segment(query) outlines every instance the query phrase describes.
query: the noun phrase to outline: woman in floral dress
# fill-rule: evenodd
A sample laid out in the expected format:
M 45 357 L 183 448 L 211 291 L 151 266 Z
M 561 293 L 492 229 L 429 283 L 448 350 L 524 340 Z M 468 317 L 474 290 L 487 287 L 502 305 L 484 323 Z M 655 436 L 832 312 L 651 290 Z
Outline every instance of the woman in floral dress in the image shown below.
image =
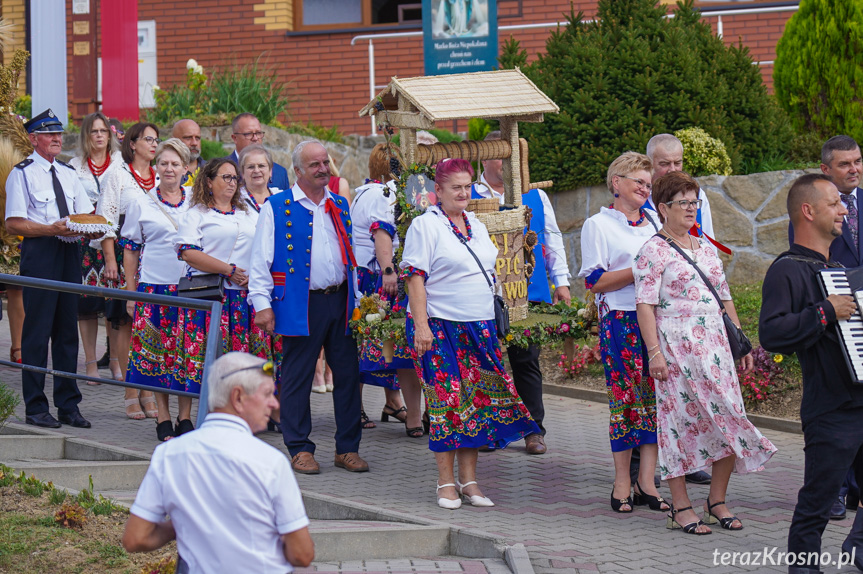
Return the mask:
M 705 241 L 688 233 L 696 221 L 699 186 L 687 173 L 671 172 L 654 183 L 653 199 L 664 225 L 661 237 L 655 237 L 646 242 L 637 255 L 634 270 L 638 320 L 646 345 L 658 349 L 650 354 L 649 369 L 656 383 L 660 475 L 669 482 L 673 507 L 668 524 L 669 528 L 681 528 L 688 534 L 710 534 L 709 524 L 719 523 L 723 529 L 738 530 L 744 527 L 725 505 L 728 481 L 733 470 L 743 473 L 761 470 L 776 449 L 746 417 L 736 371 L 718 303 L 696 270 L 668 242 L 673 242 L 691 258 L 710 280 L 723 302 L 730 318 L 739 323 L 720 261 L 713 248 Z M 712 473 L 710 492 L 704 506 L 704 523 L 698 519 L 687 493 L 684 475 L 711 467 Z M 744 372 L 752 368 L 751 354 L 741 359 Z
M 656 350 L 644 345 L 636 318 L 635 291 L 633 283 L 633 258 L 645 241 L 659 230 L 654 213 L 643 208 L 651 191 L 651 163 L 647 156 L 633 152 L 626 152 L 611 163 L 607 173 L 607 185 L 614 198 L 612 204 L 587 220 L 583 226 L 581 238 L 582 265 L 579 276 L 585 278 L 585 287 L 595 294 L 600 318 L 599 332 L 602 361 L 605 367 L 610 413 L 609 431 L 615 474 L 610 503 L 615 512 L 631 513 L 634 505 L 647 504 L 653 510 L 667 510 L 668 506 L 658 493 L 654 484 L 654 475 L 657 456 L 654 383 L 646 371 L 647 354 Z M 639 447 L 640 455 L 639 476 L 633 489 L 629 470 L 633 447 Z
M 222 300 L 221 330 L 222 352 L 239 351 L 253 354 L 274 361 L 277 386 L 281 363 L 281 336 L 271 337 L 254 324 L 255 312 L 247 303 L 248 289 L 248 273 L 258 213 L 242 196 L 239 188 L 237 167 L 229 158 L 210 160 L 199 172 L 194 183 L 190 208 L 181 218 L 174 246 L 178 257 L 187 263 L 189 275 L 218 274 L 222 276 L 225 294 Z M 186 309 L 181 312 L 181 329 L 183 340 L 177 353 L 185 374 L 184 389 L 191 393 L 200 391 L 209 322 L 209 312 Z M 280 415 L 276 409 L 267 427 L 273 431 Z
M 476 481 L 477 449 L 482 446 L 501 448 L 539 430 L 517 393 L 512 378 L 505 372 L 494 320 L 493 296 L 485 276 L 492 277 L 498 252 L 485 227 L 473 214 L 464 211 L 470 199 L 473 171 L 468 161 L 453 159 L 437 164 L 435 189 L 440 202 L 412 221 L 407 233 L 401 268 L 407 282 L 410 313 L 406 326 L 408 341 L 416 350 L 415 366 L 422 382 L 430 415 L 430 449 L 434 452 L 438 469 L 437 502 L 442 508 L 455 509 L 461 507 L 461 495 L 475 506 L 493 506 L 493 502 L 483 495 Z M 454 480 L 454 464 L 458 458 L 458 481 Z M 474 252 L 483 267 L 470 254 L 468 247 Z

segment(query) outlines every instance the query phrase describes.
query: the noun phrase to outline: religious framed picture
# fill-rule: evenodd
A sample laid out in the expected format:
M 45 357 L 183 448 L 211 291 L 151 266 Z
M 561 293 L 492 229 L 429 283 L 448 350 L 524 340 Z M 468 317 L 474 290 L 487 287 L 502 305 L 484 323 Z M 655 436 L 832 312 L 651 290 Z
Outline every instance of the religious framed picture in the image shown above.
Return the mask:
M 406 196 L 411 204 L 415 206 L 419 211 L 424 212 L 428 207 L 437 203 L 436 195 L 434 191 L 435 186 L 435 182 L 422 173 L 409 175 L 406 185 Z

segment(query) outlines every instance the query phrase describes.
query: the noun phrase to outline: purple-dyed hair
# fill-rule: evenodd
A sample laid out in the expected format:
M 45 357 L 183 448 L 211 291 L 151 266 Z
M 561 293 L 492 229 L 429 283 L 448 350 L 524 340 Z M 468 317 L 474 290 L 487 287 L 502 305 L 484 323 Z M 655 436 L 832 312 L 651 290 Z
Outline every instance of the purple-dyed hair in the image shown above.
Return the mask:
M 468 173 L 473 179 L 474 171 L 469 161 L 462 159 L 446 159 L 436 164 L 435 175 L 435 182 L 440 185 L 448 181 L 454 173 Z

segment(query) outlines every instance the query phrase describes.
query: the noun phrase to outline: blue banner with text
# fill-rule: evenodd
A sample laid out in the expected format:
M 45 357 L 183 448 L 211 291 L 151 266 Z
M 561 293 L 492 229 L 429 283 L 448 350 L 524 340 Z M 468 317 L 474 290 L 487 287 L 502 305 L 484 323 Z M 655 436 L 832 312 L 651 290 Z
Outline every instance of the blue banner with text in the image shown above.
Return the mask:
M 498 44 L 496 0 L 422 0 L 425 75 L 438 75 L 492 70 L 497 66 Z

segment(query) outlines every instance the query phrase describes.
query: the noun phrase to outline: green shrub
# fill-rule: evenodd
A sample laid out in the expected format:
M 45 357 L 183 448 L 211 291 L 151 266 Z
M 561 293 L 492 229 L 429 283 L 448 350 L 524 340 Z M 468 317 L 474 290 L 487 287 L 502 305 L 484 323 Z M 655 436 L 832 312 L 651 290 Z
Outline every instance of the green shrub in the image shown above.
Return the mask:
M 566 15 L 569 25 L 553 31 L 538 59 L 521 70 L 562 109 L 559 114 L 547 114 L 542 124 L 521 124 L 521 130 L 530 143 L 531 173 L 533 180 L 555 179 L 555 190 L 603 183 L 609 163 L 626 150 L 643 151 L 651 136 L 697 125 L 724 143 L 734 171 L 740 173 L 744 158 L 759 158 L 783 151 L 792 134 L 786 117 L 768 95 L 757 66 L 753 65 L 748 49 L 740 45 L 727 47 L 701 19 L 691 0 L 679 2 L 673 18 L 665 18 L 666 7 L 651 0 L 599 0 L 596 22 L 584 22 L 582 13 Z M 524 51 L 507 42 L 499 63 L 509 69 L 524 61 Z
M 8 421 L 9 418 L 13 416 L 16 408 L 20 403 L 20 399 L 19 395 L 4 384 L 0 382 L 0 430 L 4 427 Z
M 863 4 L 859 1 L 801 0 L 798 11 L 787 21 L 784 33 L 777 44 L 774 71 L 774 87 L 778 100 L 790 116 L 799 133 L 815 132 L 823 139 L 839 134 L 846 134 L 860 141 L 863 136 L 863 101 L 860 96 L 863 89 Z
M 790 140 L 788 152 L 788 158 L 795 163 L 807 164 L 812 167 L 817 167 L 820 163 L 821 148 L 824 141 L 817 133 L 810 131 L 795 136 Z
M 694 176 L 699 176 L 715 174 L 722 175 L 728 175 L 732 174 L 731 161 L 726 151 L 725 146 L 722 141 L 712 137 L 701 128 L 693 127 L 674 132 L 674 136 L 680 140 L 684 148 L 683 163 L 686 167 L 687 172 Z
M 32 118 L 32 95 L 27 94 L 16 97 L 14 104 L 14 113 L 28 118 Z
M 455 141 L 463 141 L 463 136 L 445 129 L 431 129 L 427 131 L 437 138 L 439 143 L 449 143 Z M 400 138 L 400 134 L 396 134 L 392 139 L 392 143 L 399 146 Z
M 208 160 L 224 157 L 228 155 L 222 143 L 215 141 L 201 139 L 201 157 L 205 160 L 210 161 Z

